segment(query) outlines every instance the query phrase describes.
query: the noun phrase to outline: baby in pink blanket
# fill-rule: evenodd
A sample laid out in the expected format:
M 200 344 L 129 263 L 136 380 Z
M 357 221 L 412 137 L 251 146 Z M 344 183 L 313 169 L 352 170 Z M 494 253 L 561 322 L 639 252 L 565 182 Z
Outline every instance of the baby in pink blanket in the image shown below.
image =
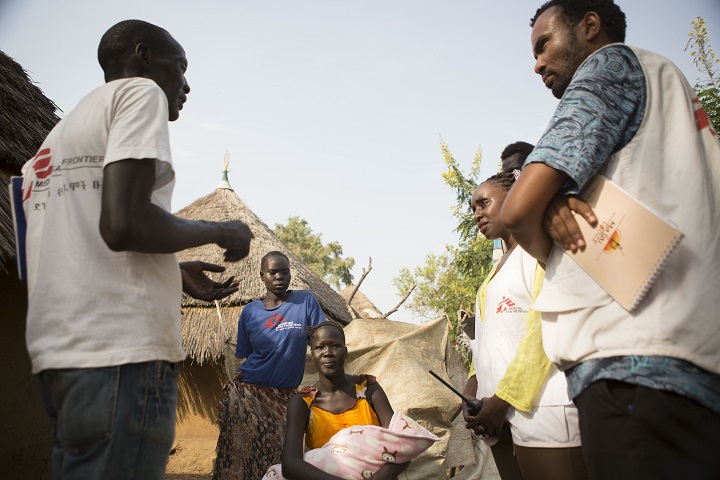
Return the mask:
M 369 478 L 386 463 L 405 463 L 415 458 L 440 439 L 410 418 L 399 412 L 395 412 L 387 429 L 373 425 L 349 427 L 339 431 L 322 447 L 308 451 L 303 455 L 306 461 L 330 474 L 346 479 L 360 479 Z M 281 465 L 272 465 L 261 480 L 272 479 L 283 479 Z

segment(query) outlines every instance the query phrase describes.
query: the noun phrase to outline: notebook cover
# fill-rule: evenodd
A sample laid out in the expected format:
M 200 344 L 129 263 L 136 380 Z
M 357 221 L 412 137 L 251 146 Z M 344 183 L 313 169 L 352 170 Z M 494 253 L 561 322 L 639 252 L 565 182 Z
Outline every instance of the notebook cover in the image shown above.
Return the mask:
M 630 312 L 635 309 L 652 285 L 666 259 L 684 235 L 670 222 L 660 217 L 605 177 L 597 174 L 585 187 L 580 195 L 593 209 L 599 223 L 594 229 L 583 218 L 576 218 L 585 240 L 586 248 L 574 254 L 568 251 L 569 255 L 615 299 L 625 309 Z
M 26 231 L 27 225 L 22 203 L 22 187 L 23 177 L 13 176 L 10 180 L 9 188 L 11 209 L 15 239 L 15 250 L 18 274 L 20 279 L 25 279 L 27 272 L 25 245 Z

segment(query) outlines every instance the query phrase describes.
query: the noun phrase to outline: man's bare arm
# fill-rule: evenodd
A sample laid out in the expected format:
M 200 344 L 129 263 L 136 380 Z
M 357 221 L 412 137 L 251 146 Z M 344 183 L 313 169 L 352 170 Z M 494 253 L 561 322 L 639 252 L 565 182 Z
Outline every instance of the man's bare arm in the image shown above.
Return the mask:
M 104 168 L 100 225 L 100 232 L 108 247 L 116 251 L 132 251 L 144 253 L 171 253 L 198 246 L 214 243 L 225 249 L 225 261 L 237 261 L 247 256 L 252 235 L 248 227 L 240 221 L 222 222 L 211 222 L 200 220 L 188 220 L 180 218 L 151 203 L 152 188 L 155 180 L 155 159 L 128 159 L 109 164 Z
M 542 262 L 546 262 L 553 243 L 552 239 L 543 227 L 545 211 L 567 177 L 564 173 L 540 163 L 531 163 L 524 168 L 522 173 L 510 191 L 503 205 L 501 216 L 503 222 L 520 246 L 538 260 Z

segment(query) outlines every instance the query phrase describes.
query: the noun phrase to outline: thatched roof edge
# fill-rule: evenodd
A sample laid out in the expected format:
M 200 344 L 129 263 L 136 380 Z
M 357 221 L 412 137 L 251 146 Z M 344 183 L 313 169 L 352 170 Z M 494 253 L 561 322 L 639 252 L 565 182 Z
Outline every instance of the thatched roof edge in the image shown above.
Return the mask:
M 0 196 L 0 273 L 5 271 L 5 263 L 14 259 L 14 240 L 7 188 L 10 176 L 19 174 L 21 166 L 34 155 L 48 133 L 60 118 L 54 113 L 58 108 L 30 79 L 25 69 L 11 57 L 0 50 L 0 188 L 2 192 Z

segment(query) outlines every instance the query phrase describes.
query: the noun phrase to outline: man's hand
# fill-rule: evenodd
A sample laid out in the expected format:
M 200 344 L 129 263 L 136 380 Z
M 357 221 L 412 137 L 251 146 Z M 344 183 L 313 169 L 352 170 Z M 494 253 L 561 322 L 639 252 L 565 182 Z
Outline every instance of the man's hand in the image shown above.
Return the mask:
M 225 249 L 224 258 L 225 262 L 236 262 L 246 257 L 249 253 L 250 245 L 253 235 L 247 225 L 239 221 L 230 221 L 221 223 L 225 234 L 225 239 L 217 243 L 221 248 Z
M 225 267 L 215 264 L 198 261 L 191 261 L 187 262 L 180 262 L 179 266 L 181 270 L 183 291 L 194 298 L 210 302 L 224 298 L 239 290 L 238 284 L 232 276 L 222 283 L 216 282 L 206 276 L 205 271 L 218 272 L 223 272 Z
M 572 196 L 556 195 L 549 204 L 545 212 L 543 222 L 543 227 L 555 242 L 565 249 L 575 253 L 579 250 L 584 250 L 586 245 L 584 239 L 574 215 L 573 212 L 577 213 L 587 221 L 589 225 L 594 227 L 597 223 L 597 219 L 591 207 L 578 197 Z

